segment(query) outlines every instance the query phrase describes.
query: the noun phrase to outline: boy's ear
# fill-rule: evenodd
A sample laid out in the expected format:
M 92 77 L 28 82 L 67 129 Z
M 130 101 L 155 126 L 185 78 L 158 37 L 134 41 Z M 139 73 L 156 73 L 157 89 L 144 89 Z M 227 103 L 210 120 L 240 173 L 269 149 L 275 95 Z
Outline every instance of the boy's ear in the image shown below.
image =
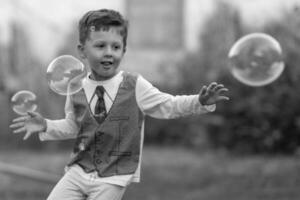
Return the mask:
M 77 46 L 77 50 L 80 58 L 83 59 L 87 58 L 86 57 L 84 49 L 84 46 L 82 44 L 78 44 Z

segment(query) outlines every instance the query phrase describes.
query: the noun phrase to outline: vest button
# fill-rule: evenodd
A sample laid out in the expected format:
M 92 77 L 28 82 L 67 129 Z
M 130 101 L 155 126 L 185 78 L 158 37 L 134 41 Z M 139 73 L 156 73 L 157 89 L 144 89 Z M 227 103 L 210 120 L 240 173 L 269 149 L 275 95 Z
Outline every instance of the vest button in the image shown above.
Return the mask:
M 102 162 L 101 159 L 96 159 L 96 164 L 100 164 Z

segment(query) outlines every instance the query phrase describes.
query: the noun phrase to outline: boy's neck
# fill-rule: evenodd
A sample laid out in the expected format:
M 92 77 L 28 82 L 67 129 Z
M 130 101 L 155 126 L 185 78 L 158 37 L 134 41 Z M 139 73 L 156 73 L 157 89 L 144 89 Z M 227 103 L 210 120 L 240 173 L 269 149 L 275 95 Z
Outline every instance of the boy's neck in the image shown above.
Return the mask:
M 106 81 L 111 79 L 116 76 L 119 72 L 117 71 L 113 76 L 107 77 L 96 75 L 98 74 L 91 73 L 89 76 L 90 79 L 96 81 Z

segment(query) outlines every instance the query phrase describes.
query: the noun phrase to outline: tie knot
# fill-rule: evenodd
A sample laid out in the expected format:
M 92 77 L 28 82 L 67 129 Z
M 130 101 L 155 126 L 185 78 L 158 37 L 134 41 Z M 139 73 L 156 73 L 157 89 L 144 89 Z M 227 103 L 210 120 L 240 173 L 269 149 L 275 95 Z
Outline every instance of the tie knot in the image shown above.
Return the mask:
M 98 97 L 103 97 L 104 93 L 105 90 L 103 86 L 97 86 L 95 92 Z

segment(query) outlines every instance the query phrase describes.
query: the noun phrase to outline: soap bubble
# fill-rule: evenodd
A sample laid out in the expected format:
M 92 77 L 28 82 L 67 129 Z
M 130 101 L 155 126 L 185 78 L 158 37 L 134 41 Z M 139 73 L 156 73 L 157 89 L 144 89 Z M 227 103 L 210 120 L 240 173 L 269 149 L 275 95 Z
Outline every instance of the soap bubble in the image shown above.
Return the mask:
M 50 88 L 55 92 L 61 95 L 71 95 L 77 92 L 81 89 L 82 89 L 82 80 L 86 77 L 87 73 L 87 71 L 84 65 L 81 61 L 74 57 L 70 55 L 64 55 L 56 58 L 50 63 L 47 69 L 46 75 Z
M 281 46 L 274 38 L 269 35 L 262 33 L 252 33 L 241 38 L 234 44 L 230 50 L 228 55 L 230 62 L 230 68 L 231 72 L 236 79 L 241 82 L 247 85 L 252 86 L 263 86 L 268 84 L 276 80 L 280 76 L 284 69 L 284 65 Z
M 35 111 L 37 107 L 36 100 L 36 96 L 33 92 L 25 90 L 22 90 L 13 95 L 11 99 L 12 107 L 13 111 L 20 115 L 26 115 L 28 111 L 32 112 Z

